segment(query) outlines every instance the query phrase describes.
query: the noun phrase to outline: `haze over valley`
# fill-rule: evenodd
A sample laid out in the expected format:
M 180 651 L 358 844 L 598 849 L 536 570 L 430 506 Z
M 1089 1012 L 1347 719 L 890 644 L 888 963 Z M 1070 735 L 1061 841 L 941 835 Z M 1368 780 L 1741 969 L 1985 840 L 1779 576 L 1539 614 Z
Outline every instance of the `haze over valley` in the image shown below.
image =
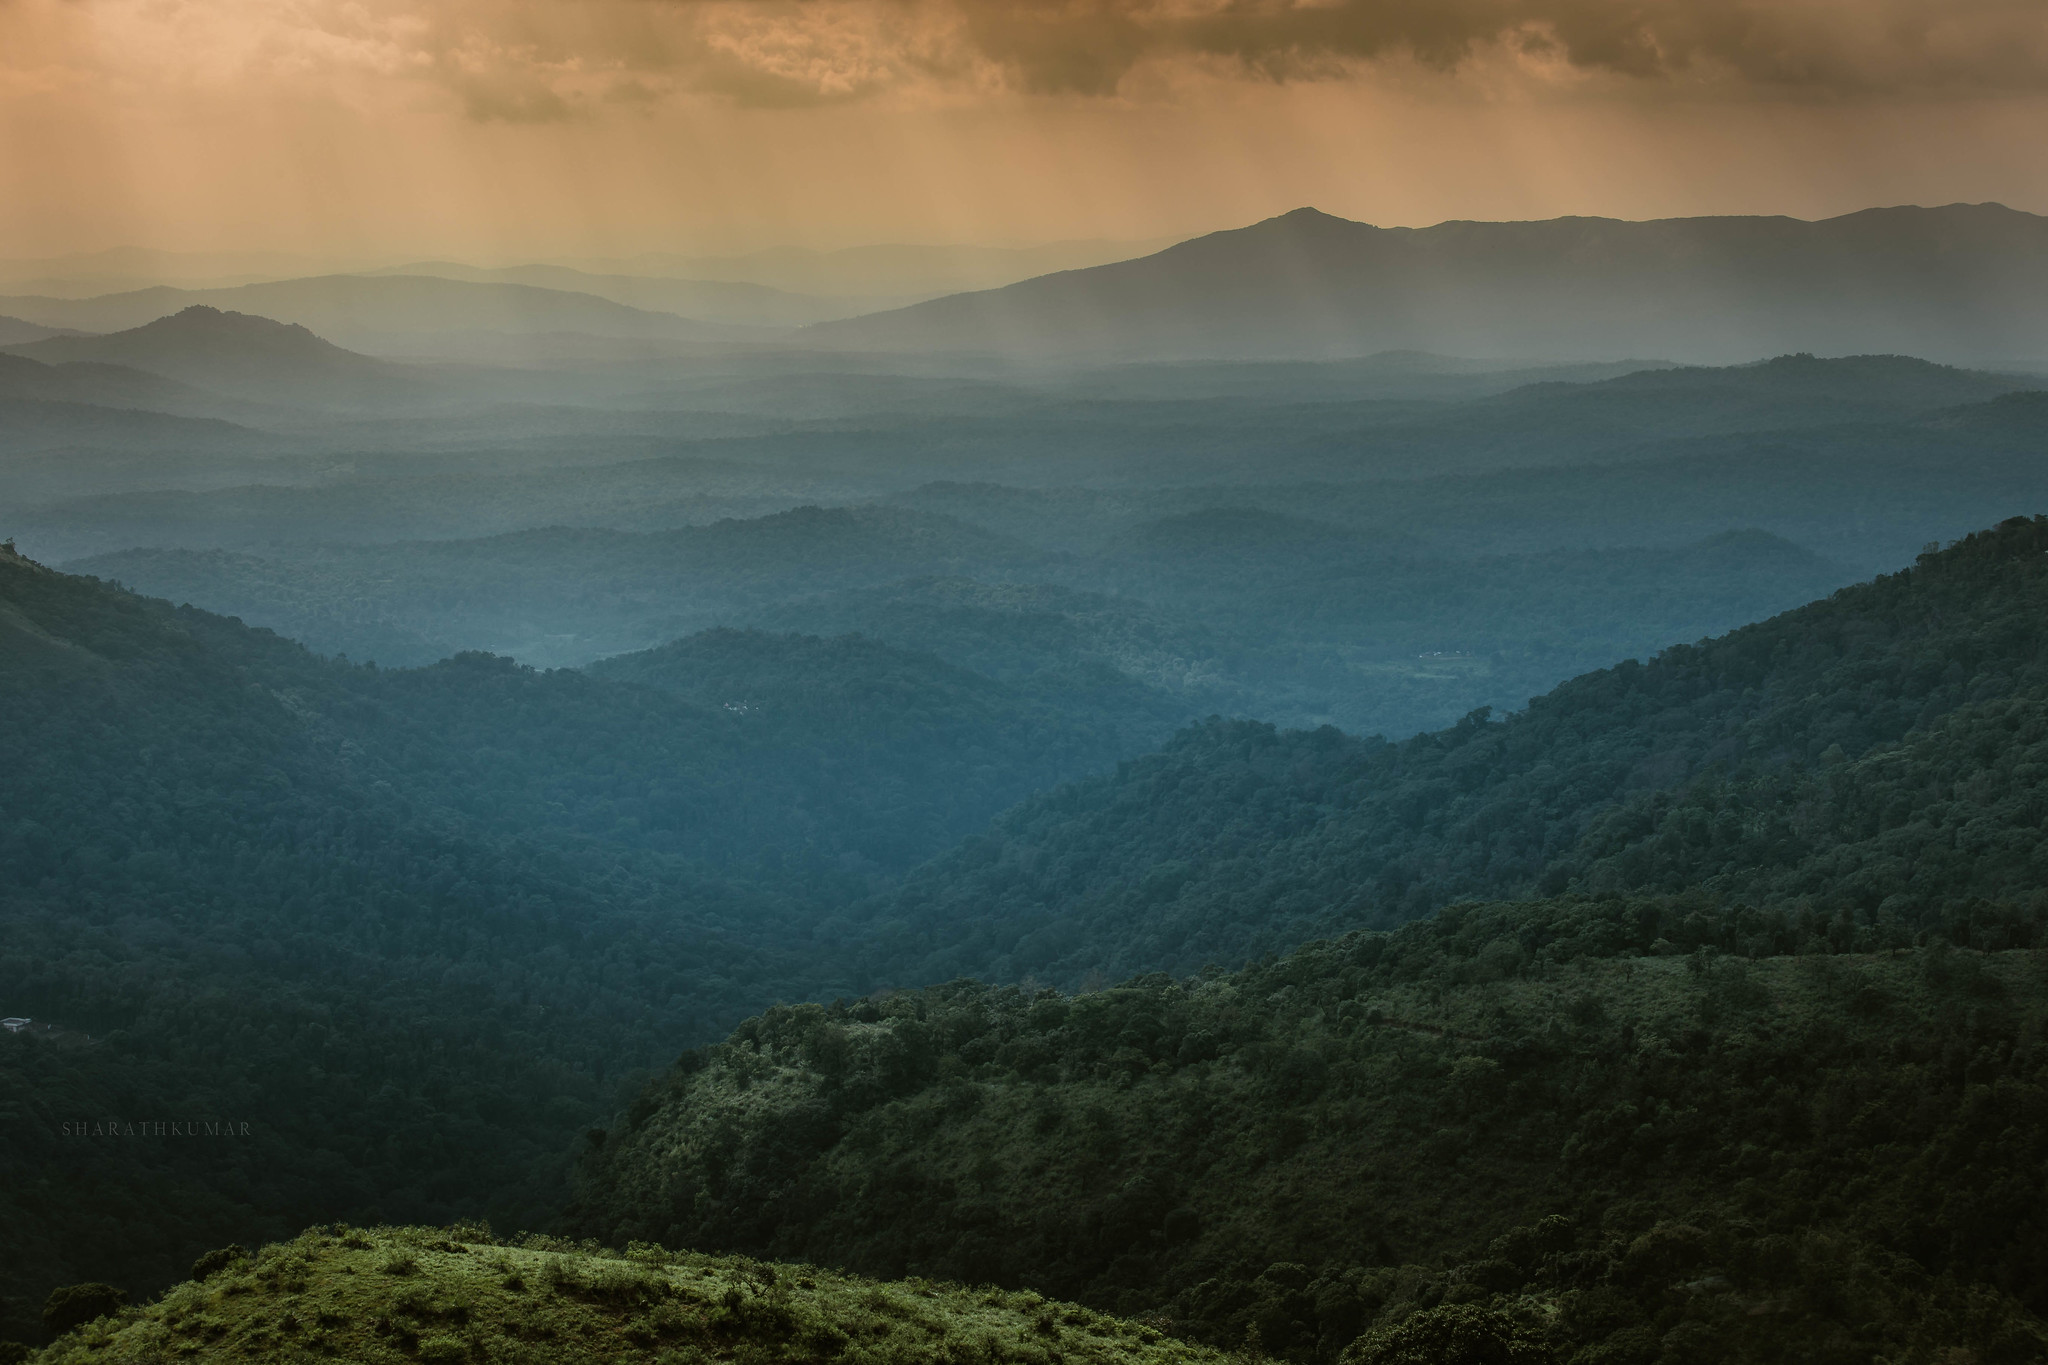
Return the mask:
M 291 1361 L 849 1365 L 2015 1365 L 2048 1360 L 2048 957 L 2048 197 L 2032 147 L 2048 76 L 2048 27 L 2012 7 L 1673 7 L 1166 6 L 421 4 L 136 7 L 27 0 L 1 12 L 0 317 L 0 1365 Z

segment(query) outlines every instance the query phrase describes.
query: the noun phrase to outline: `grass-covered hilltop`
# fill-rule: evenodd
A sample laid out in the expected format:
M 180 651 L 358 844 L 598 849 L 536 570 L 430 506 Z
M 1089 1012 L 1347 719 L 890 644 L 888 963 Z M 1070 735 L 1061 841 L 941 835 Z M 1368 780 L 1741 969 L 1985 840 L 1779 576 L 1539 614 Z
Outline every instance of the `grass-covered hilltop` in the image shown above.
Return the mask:
M 232 1247 L 202 1257 L 190 1279 L 150 1304 L 91 1319 L 32 1358 L 39 1365 L 151 1365 L 179 1359 L 230 1362 L 325 1360 L 453 1365 L 482 1360 L 517 1365 L 712 1365 L 716 1362 L 775 1365 L 841 1360 L 848 1365 L 1065 1365 L 1206 1365 L 1221 1358 L 1211 1350 L 1034 1293 L 963 1289 L 917 1281 L 885 1285 L 810 1268 L 666 1252 L 639 1245 L 622 1254 L 542 1236 L 503 1245 L 475 1227 L 358 1229 L 333 1224 L 250 1255 Z

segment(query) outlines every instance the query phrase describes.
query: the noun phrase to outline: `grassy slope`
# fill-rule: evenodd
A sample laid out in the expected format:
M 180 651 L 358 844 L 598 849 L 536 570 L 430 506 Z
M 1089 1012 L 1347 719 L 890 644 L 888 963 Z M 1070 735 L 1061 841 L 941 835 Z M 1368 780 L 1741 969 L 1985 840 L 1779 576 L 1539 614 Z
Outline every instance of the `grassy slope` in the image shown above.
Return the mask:
M 975 1362 L 985 1365 L 1199 1365 L 1222 1358 L 1150 1328 L 1023 1293 L 909 1282 L 881 1284 L 813 1269 L 634 1248 L 626 1256 L 539 1238 L 503 1246 L 471 1229 L 382 1228 L 366 1231 L 338 1226 L 315 1229 L 199 1281 L 180 1284 L 154 1303 L 85 1325 L 32 1358 L 40 1365 L 120 1365 L 124 1362 L 338 1359 L 367 1363 L 483 1361 L 559 1365 L 661 1361 L 661 1365 L 843 1361 L 850 1365 Z

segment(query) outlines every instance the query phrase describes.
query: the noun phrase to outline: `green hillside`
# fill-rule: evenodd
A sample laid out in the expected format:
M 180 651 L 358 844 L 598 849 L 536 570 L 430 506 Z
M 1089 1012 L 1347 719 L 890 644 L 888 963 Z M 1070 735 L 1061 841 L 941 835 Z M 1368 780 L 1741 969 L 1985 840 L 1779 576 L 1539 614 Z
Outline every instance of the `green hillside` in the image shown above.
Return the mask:
M 31 1358 L 38 1365 L 152 1365 L 168 1359 L 235 1363 L 314 1359 L 447 1365 L 483 1360 L 519 1365 L 807 1364 L 838 1359 L 850 1365 L 925 1365 L 936 1361 L 1015 1365 L 1203 1365 L 1223 1358 L 1215 1352 L 1039 1294 L 967 1289 L 918 1281 L 886 1285 L 811 1268 L 632 1248 L 624 1255 L 538 1236 L 500 1243 L 479 1227 L 359 1229 L 340 1224 L 320 1227 L 251 1255 L 229 1248 L 201 1260 L 192 1279 L 149 1303 L 90 1321 Z
M 861 847 L 877 865 L 899 870 L 983 827 L 989 818 L 1031 794 L 1109 767 L 1117 758 L 1145 751 L 1168 737 L 1190 714 L 1172 698 L 1107 668 L 1075 668 L 1022 681 L 1000 681 L 922 653 L 851 635 L 829 638 L 722 629 L 699 633 L 660 647 L 602 660 L 585 670 L 595 677 L 658 689 L 732 717 L 757 763 L 781 762 L 815 773 L 814 786 L 862 801 Z M 812 819 L 808 806 L 798 806 L 787 818 Z
M 1716 909 L 1691 897 L 1459 905 L 1393 933 L 1357 933 L 1236 974 L 1156 975 L 1081 995 L 967 983 L 767 1012 L 654 1083 L 587 1160 L 576 1222 L 584 1232 L 835 1264 L 870 1274 L 957 1277 L 1076 1297 L 1221 1346 L 1306 1362 L 1371 1359 L 1669 1365 L 1693 1361 L 2035 1361 L 2048 1352 L 2043 1170 L 2048 1158 L 2048 979 L 2036 948 L 2048 939 L 2048 902 L 2007 907 L 1873 951 L 1831 952 L 1824 912 Z M 1458 1308 L 1530 1323 L 1530 1353 L 1381 1354 Z M 1950 946 L 1974 933 L 2016 946 L 1989 952 Z
M 1728 635 L 1575 679 L 1499 722 L 1478 711 L 1450 729 L 1399 742 L 1213 721 L 1107 776 L 1029 801 L 868 907 L 875 964 L 918 962 L 897 981 L 1043 976 L 1069 986 L 1096 970 L 1112 977 L 1238 961 L 1349 927 L 1394 925 L 1462 897 L 1701 889 L 1716 900 L 1819 907 L 1845 943 L 1920 931 L 1975 900 L 2023 898 L 2048 885 L 2039 828 L 2048 811 L 2048 637 L 2038 628 L 2048 597 L 2048 519 L 2013 519 L 1891 575 Z
M 687 656 L 707 686 L 809 655 L 838 690 L 786 688 L 765 712 L 734 713 L 650 686 L 466 655 L 422 671 L 380 670 L 321 659 L 264 631 L 48 570 L 7 553 L 0 566 L 0 1013 L 32 1017 L 55 1031 L 0 1035 L 0 1108 L 22 1124 L 0 1155 L 0 1336 L 33 1317 L 31 1299 L 62 1280 L 117 1276 L 136 1289 L 167 1283 L 200 1242 L 281 1235 L 322 1217 L 490 1217 L 538 1226 L 560 1202 L 566 1155 L 621 1079 L 773 1002 L 851 988 L 847 963 L 811 941 L 819 918 L 976 827 L 1030 787 L 1112 762 L 1126 740 L 1108 719 L 1078 720 L 1008 688 L 921 657 L 854 644 L 720 635 L 620 669 L 659 672 Z M 62 1126 L 79 1116 L 248 1122 L 247 1142 L 77 1141 Z M 849 724 L 847 697 L 893 698 L 889 713 Z

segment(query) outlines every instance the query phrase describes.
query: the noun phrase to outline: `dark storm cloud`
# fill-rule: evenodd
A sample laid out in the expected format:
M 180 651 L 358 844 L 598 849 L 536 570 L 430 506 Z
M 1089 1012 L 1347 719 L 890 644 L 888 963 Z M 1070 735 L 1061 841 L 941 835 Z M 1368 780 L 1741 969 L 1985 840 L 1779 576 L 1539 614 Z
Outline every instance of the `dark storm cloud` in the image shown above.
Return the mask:
M 955 0 L 950 6 L 976 51 L 1034 90 L 1108 93 L 1144 59 L 1194 56 L 1221 59 L 1249 75 L 1277 80 L 1329 78 L 1354 72 L 1360 62 L 1401 55 L 1442 70 L 1455 70 L 1482 50 L 1495 47 L 1558 58 L 1572 67 L 1651 80 L 1730 76 L 1761 86 L 1841 91 L 2048 85 L 2048 6 L 2037 0 L 1335 0 L 1331 3 L 1244 0 L 1208 5 L 1129 0 L 1004 0 Z

